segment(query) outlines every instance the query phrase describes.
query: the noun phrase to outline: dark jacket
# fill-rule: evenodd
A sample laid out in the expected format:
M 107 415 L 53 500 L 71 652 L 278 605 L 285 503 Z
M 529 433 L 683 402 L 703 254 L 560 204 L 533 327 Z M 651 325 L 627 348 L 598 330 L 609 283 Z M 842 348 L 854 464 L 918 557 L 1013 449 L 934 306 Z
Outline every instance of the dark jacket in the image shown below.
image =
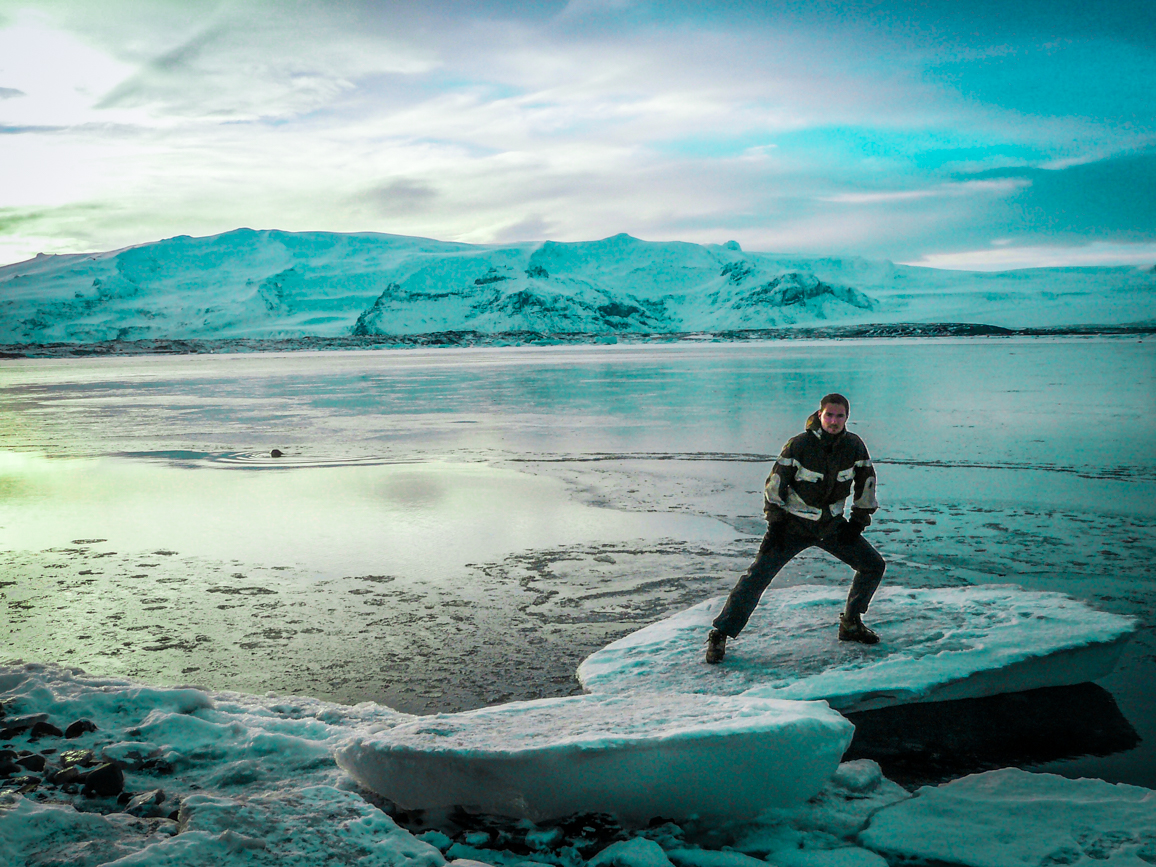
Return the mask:
M 836 436 L 823 432 L 817 412 L 808 417 L 805 431 L 787 442 L 765 483 L 764 510 L 769 522 L 781 518 L 782 511 L 795 519 L 790 523 L 820 537 L 825 536 L 842 522 L 846 501 L 853 494 L 850 519 L 866 526 L 870 524 L 872 513 L 879 507 L 875 495 L 876 477 L 866 446 L 857 435 L 846 430 Z

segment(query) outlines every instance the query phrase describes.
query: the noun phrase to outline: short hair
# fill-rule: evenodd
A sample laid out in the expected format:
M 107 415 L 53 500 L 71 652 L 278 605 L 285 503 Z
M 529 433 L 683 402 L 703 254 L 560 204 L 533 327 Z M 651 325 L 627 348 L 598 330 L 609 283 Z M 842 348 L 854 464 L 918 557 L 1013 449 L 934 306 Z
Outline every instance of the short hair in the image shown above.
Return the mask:
M 850 413 L 850 407 L 848 399 L 844 396 L 838 393 L 831 393 L 826 395 L 821 399 L 820 406 L 820 411 L 829 404 L 841 404 L 845 409 L 848 416 Z

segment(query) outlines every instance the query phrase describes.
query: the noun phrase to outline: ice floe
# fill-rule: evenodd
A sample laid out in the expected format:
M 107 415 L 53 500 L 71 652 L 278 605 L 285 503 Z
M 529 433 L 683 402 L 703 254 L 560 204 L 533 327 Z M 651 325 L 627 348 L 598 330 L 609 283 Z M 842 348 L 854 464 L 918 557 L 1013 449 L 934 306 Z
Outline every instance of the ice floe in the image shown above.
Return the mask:
M 800 803 L 815 794 L 832 775 L 853 734 L 852 725 L 821 702 L 786 702 L 771 698 L 665 694 L 630 696 L 585 696 L 514 703 L 467 712 L 421 718 L 390 727 L 379 735 L 354 739 L 337 753 L 337 762 L 364 785 L 409 810 L 465 805 L 485 812 L 540 820 L 581 812 L 606 812 L 625 818 L 755 815 L 768 808 Z
M 1124 864 L 1156 864 L 1156 791 L 1092 779 L 1072 779 L 1009 768 L 961 778 L 937 787 L 924 787 L 912 798 L 879 811 L 858 839 L 890 860 L 958 864 L 973 867 L 1021 867 L 1027 865 Z
M 40 785 L 0 778 L 0 867 L 68 863 L 73 867 L 213 864 L 218 866 L 333 863 L 410 867 L 552 865 L 556 867 L 829 867 L 883 867 L 888 862 L 947 862 L 967 865 L 1156 864 L 1156 792 L 1135 787 L 1006 770 L 969 777 L 910 795 L 866 759 L 836 765 L 849 725 L 822 704 L 719 696 L 585 696 L 420 719 L 371 704 L 346 706 L 309 699 L 149 687 L 125 678 L 89 677 L 74 669 L 0 664 L 1 748 L 25 757 L 37 754 L 56 764 L 65 750 L 81 750 L 123 764 L 126 794 L 160 807 L 132 812 L 124 797 L 91 796 L 42 780 Z M 759 755 L 740 751 L 728 757 L 718 744 L 739 744 L 762 726 L 765 738 L 781 749 L 795 728 L 796 751 L 776 773 L 789 777 L 810 774 L 819 781 L 816 793 L 801 803 L 767 807 L 754 817 L 689 817 L 685 820 L 626 824 L 590 812 L 542 823 L 456 811 L 443 824 L 418 828 L 363 789 L 333 761 L 336 754 L 369 761 L 395 732 L 400 745 L 457 737 L 459 759 L 474 743 L 480 759 L 520 740 L 537 748 L 522 750 L 521 778 L 565 786 L 567 779 L 550 779 L 561 766 L 571 780 L 593 764 L 597 782 L 616 798 L 649 781 L 666 797 L 722 796 L 762 773 Z M 692 757 L 680 782 L 667 778 L 661 764 L 641 765 L 647 740 L 660 760 L 680 752 Z M 89 719 L 96 728 L 74 735 L 32 737 L 32 719 L 66 729 L 74 719 Z M 597 768 L 597 755 L 620 743 L 631 765 L 614 777 Z M 509 790 L 485 776 L 457 783 L 500 790 L 488 803 L 505 807 Z M 716 777 L 730 761 L 734 778 L 721 788 Z M 449 762 L 433 766 L 433 776 L 452 770 Z M 817 758 L 814 751 L 829 750 L 835 758 Z M 594 745 L 591 764 L 581 745 Z
M 702 660 L 705 636 L 724 599 L 710 599 L 625 637 L 588 657 L 579 668 L 579 680 L 592 693 L 667 691 L 804 700 L 825 700 L 841 711 L 858 711 L 907 703 L 972 698 L 1043 687 L 1074 684 L 1094 680 L 1110 672 L 1135 627 L 1135 619 L 1096 610 L 1063 594 L 1026 591 L 1014 585 L 939 589 L 882 588 L 875 596 L 868 619 L 884 640 L 872 647 L 837 641 L 835 628 L 846 592 L 834 587 L 802 586 L 768 590 L 741 636 L 729 642 L 724 664 L 709 667 Z

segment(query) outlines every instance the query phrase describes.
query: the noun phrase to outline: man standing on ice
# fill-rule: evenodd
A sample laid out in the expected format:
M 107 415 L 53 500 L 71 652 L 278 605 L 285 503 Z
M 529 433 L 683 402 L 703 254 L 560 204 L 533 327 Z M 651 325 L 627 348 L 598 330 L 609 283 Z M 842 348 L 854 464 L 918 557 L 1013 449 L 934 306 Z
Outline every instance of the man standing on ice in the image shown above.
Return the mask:
M 885 560 L 861 534 L 878 507 L 875 495 L 876 478 L 867 449 L 859 436 L 845 429 L 849 413 L 849 400 L 835 392 L 822 397 L 820 408 L 807 419 L 806 431 L 788 440 L 764 486 L 764 513 L 769 526 L 756 557 L 731 592 L 721 613 L 716 617 L 707 639 L 706 663 L 717 664 L 724 660 L 727 639 L 739 635 L 766 589 L 785 564 L 808 547 L 818 546 L 856 570 L 838 630 L 838 640 L 874 644 L 880 637 L 861 622 L 885 571 Z M 846 499 L 853 494 L 850 520 L 843 518 Z

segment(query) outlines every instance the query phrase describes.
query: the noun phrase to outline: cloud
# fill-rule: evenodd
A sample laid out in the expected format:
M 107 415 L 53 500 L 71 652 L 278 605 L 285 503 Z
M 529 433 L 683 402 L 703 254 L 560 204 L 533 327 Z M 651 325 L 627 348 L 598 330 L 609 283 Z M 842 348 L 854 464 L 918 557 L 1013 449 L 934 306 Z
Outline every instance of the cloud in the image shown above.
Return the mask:
M 24 91 L 14 88 L 0 87 L 0 99 L 9 99 L 28 95 Z
M 991 248 L 944 254 L 929 254 L 906 264 L 945 269 L 994 271 L 1042 267 L 1065 267 L 1127 265 L 1156 268 L 1156 242 L 1125 244 L 1094 242 L 1086 245 L 1072 246 L 1015 246 L 1003 245 Z
M 356 196 L 355 200 L 360 203 L 367 203 L 379 214 L 391 217 L 402 216 L 429 209 L 438 196 L 437 190 L 431 185 L 408 178 L 396 178 L 368 190 Z
M 549 238 L 553 224 L 539 215 L 531 215 L 517 221 L 493 233 L 492 242 L 497 243 L 515 243 L 519 242 L 544 240 Z
M 908 202 L 930 198 L 967 196 L 979 193 L 1009 193 L 1031 184 L 1029 180 L 1009 177 L 999 179 L 966 181 L 961 183 L 939 184 L 929 188 L 892 191 L 860 192 L 850 192 L 818 197 L 819 201 L 839 204 L 860 205 L 889 204 L 900 202 Z
M 1140 92 L 1155 73 L 1153 39 L 1127 35 L 1116 10 L 1097 17 L 1065 0 L 1055 4 L 1051 30 L 1043 1 L 907 4 L 898 0 L 788 0 L 774 4 L 615 2 L 355 2 L 77 2 L 16 0 L 0 31 L 0 81 L 26 95 L 2 101 L 0 183 L 8 204 L 45 215 L 39 223 L 0 230 L 5 249 L 70 243 L 113 247 L 172 234 L 206 234 L 245 225 L 307 230 L 384 231 L 482 242 L 546 235 L 571 241 L 627 231 L 641 237 L 712 241 L 736 237 L 744 246 L 914 259 L 986 249 L 999 237 L 1025 248 L 1153 238 L 1151 141 L 1156 140 L 1156 97 Z M 61 208 L 91 205 L 84 230 Z
M 135 50 L 138 71 L 104 96 L 99 108 L 144 107 L 159 115 L 238 120 L 291 117 L 330 106 L 356 87 L 356 80 L 370 75 L 427 73 L 438 64 L 432 51 L 396 36 L 364 31 L 351 16 L 340 14 L 341 7 L 289 4 L 281 5 L 224 6 L 208 21 L 161 50 L 143 57 Z M 119 54 L 130 54 L 128 47 L 119 45 Z

